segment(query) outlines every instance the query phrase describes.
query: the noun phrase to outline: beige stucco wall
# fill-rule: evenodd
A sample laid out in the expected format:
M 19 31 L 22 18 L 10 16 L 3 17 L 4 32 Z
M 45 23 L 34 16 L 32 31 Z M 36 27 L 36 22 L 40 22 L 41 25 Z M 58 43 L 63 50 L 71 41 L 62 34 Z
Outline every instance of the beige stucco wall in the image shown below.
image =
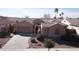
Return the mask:
M 33 32 L 33 25 L 27 22 L 25 23 L 16 23 L 14 26 L 14 31 L 21 32 Z
M 59 24 L 55 24 L 57 25 L 54 25 L 48 28 L 47 27 L 43 27 L 41 31 L 41 34 L 49 37 L 59 37 L 65 34 L 66 33 L 65 29 L 66 31 L 66 27 Z M 59 34 L 56 34 L 55 32 L 57 28 L 59 30 Z
M 9 30 L 9 24 L 1 24 L 0 27 L 0 31 L 1 31 L 3 27 L 5 29 L 2 31 L 8 32 Z
M 41 34 L 47 36 L 48 31 L 46 30 L 48 30 L 47 27 L 43 27 L 42 25 Z

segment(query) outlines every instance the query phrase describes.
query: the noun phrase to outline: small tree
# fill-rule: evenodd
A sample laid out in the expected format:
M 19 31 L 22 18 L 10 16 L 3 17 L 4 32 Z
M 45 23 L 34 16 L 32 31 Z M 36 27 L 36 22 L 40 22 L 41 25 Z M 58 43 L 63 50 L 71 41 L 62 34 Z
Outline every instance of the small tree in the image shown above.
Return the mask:
M 50 39 L 45 39 L 44 44 L 45 47 L 48 48 L 48 52 L 50 48 L 54 47 L 55 43 L 55 42 Z

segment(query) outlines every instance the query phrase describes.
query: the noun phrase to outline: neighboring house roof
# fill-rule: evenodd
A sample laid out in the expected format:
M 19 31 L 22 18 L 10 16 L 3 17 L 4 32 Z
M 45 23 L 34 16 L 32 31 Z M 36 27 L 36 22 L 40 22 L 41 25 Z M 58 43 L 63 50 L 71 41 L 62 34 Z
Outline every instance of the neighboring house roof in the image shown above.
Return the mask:
M 4 20 L 8 18 L 7 17 L 1 16 L 0 15 L 0 20 Z
M 0 25 L 5 24 L 10 24 L 15 22 L 8 20 L 7 20 L 0 20 Z
M 29 26 L 34 24 L 27 22 L 18 22 L 20 23 L 15 23 L 14 26 Z
M 25 20 L 24 18 L 12 17 L 8 17 L 7 19 L 11 21 L 17 22 L 18 20 L 19 22 Z
M 72 19 L 67 19 L 71 24 L 73 26 L 78 26 L 79 28 L 79 19 L 74 18 Z
M 71 23 L 67 20 L 65 19 L 60 22 L 66 25 L 71 25 Z
M 25 18 L 25 21 L 30 23 L 35 24 L 43 23 L 45 22 L 41 19 L 37 18 L 27 18 L 29 19 Z
M 62 23 L 67 25 L 78 26 L 79 27 L 79 19 L 73 18 L 72 19 L 54 19 L 53 18 L 49 20 L 47 18 L 46 20 L 48 20 L 47 22 L 51 23 L 52 22 L 53 23 L 53 22 L 59 22 L 59 23 Z M 45 19 L 44 20 L 45 20 Z M 65 21 L 65 22 L 64 22 Z
M 42 25 L 41 23 L 42 27 L 50 27 L 55 25 L 58 24 L 65 26 L 67 25 L 57 22 L 52 22 L 54 23 L 42 23 Z
M 44 23 L 44 21 L 40 19 L 37 19 L 33 20 L 34 25 L 35 24 L 39 24 Z
M 44 27 L 49 27 L 54 25 L 58 23 L 42 23 L 41 25 Z
M 45 23 L 50 21 L 54 19 L 52 18 L 41 18 L 41 21 L 42 19 Z

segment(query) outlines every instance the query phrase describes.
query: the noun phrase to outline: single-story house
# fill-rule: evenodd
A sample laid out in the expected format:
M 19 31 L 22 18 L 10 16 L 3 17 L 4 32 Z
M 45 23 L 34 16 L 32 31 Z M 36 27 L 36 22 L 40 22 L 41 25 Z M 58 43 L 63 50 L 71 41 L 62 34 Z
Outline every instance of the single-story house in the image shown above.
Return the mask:
M 46 35 L 46 36 L 53 37 L 53 36 L 60 36 L 65 34 L 65 29 L 67 28 L 67 26 L 72 25 L 72 26 L 77 26 L 78 27 L 79 26 L 79 19 L 53 19 L 53 18 L 51 18 L 49 19 L 49 18 L 18 18 L 18 17 L 1 17 L 0 19 L 5 19 L 5 20 L 0 20 L 0 27 L 1 29 L 6 28 L 7 31 L 8 31 L 8 27 L 9 27 L 9 25 L 12 25 L 13 24 L 14 27 L 14 31 L 16 31 L 16 32 L 26 32 L 26 33 L 34 33 L 34 34 L 37 34 L 39 30 L 41 34 Z M 60 34 L 59 35 L 56 35 L 56 33 L 60 32 Z M 14 23 L 10 22 L 11 19 Z M 6 19 L 8 19 L 6 20 Z M 7 21 L 8 20 L 8 21 Z M 58 29 L 59 29 L 59 30 Z
M 40 19 L 34 19 L 32 20 L 28 19 L 30 20 L 25 20 L 18 22 L 17 21 L 14 25 L 14 31 L 19 33 L 23 33 L 24 35 L 24 32 L 26 36 L 27 33 L 32 34 L 37 34 L 38 28 L 42 27 L 41 26 L 40 24 L 44 22 Z
M 57 37 L 57 36 L 61 36 L 65 34 L 66 30 L 67 29 L 67 26 L 71 25 L 71 23 L 68 20 L 65 19 L 63 20 L 63 19 L 53 19 L 53 18 L 50 18 L 50 19 L 44 19 L 44 18 L 29 18 L 27 19 L 27 18 L 23 19 L 23 21 L 20 22 L 17 22 L 14 24 L 14 31 L 16 31 L 16 32 L 26 32 L 26 33 L 33 33 L 35 34 L 38 33 L 39 30 L 40 28 L 40 32 L 42 35 L 48 36 L 48 37 Z M 59 34 L 56 34 L 56 33 L 59 33 Z M 59 32 L 60 32 L 60 33 Z

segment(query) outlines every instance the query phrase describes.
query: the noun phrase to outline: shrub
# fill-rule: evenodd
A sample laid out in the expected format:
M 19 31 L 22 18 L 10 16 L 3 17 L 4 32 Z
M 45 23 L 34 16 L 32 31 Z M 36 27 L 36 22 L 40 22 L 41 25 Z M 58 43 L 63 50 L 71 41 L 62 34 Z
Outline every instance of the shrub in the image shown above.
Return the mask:
M 50 39 L 45 39 L 44 44 L 45 47 L 48 48 L 53 48 L 55 44 L 55 42 Z
M 0 37 L 3 38 L 4 38 L 9 34 L 7 32 L 1 31 L 0 33 Z
M 43 35 L 39 35 L 36 37 L 38 41 L 43 42 L 44 42 L 45 37 Z

